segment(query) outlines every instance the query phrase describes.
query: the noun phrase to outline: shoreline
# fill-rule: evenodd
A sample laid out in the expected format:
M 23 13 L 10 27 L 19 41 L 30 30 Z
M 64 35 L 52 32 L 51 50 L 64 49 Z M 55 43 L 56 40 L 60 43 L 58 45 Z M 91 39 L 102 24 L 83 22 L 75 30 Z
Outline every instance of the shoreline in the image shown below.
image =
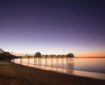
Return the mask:
M 51 71 L 58 73 L 60 73 L 64 74 L 77 76 L 91 78 L 96 79 L 105 80 L 105 73 L 101 73 L 88 71 L 78 70 L 71 69 L 59 68 L 47 66 L 41 66 L 30 64 L 19 64 L 21 65 L 30 67 L 35 68 L 42 70 L 48 71 L 46 70 Z M 18 63 L 17 62 L 17 64 L 18 64 Z
M 73 75 L 69 75 L 56 72 L 51 71 L 47 71 L 35 68 L 30 67 L 17 64 L 16 64 L 9 62 L 4 61 L 0 61 L 0 85 L 12 85 L 10 84 L 15 85 L 59 85 L 57 84 L 62 85 L 82 85 L 80 84 L 85 85 L 105 85 L 105 80 L 94 79 L 90 78 L 82 77 Z
M 102 68 L 101 69 L 99 68 L 99 69 L 96 69 L 96 68 L 86 68 L 86 67 L 83 67 L 81 68 L 81 65 L 80 65 L 80 68 L 79 65 L 76 64 L 77 66 L 74 65 L 73 66 L 69 66 L 69 67 L 71 70 L 77 70 L 77 71 L 95 72 L 95 73 L 105 73 L 105 68 L 103 69 Z M 32 60 L 32 63 L 30 63 L 31 59 L 34 59 L 34 58 L 29 58 L 29 61 L 27 60 L 27 61 L 25 61 L 25 63 L 24 62 L 22 63 L 22 61 L 24 61 L 24 59 L 28 59 L 28 58 L 22 58 L 23 60 L 19 60 L 19 62 L 16 62 L 16 63 L 22 63 L 22 64 L 25 64 L 26 63 L 26 64 L 32 64 L 32 65 L 35 64 L 35 65 L 38 65 L 34 63 L 33 60 Z M 55 67 L 55 68 L 59 68 L 59 67 L 63 69 L 67 69 L 66 65 L 65 66 L 60 66 L 58 65 L 58 66 L 55 66 L 55 65 L 53 66 L 53 65 L 52 66 L 48 64 L 48 67 Z M 42 66 L 45 66 L 42 64 Z M 95 62 L 93 64 L 97 62 Z M 101 65 L 99 67 L 101 67 Z M 15 63 L 15 60 L 14 63 Z M 74 58 L 75 59 L 75 58 Z M 91 59 L 91 58 L 90 58 Z M 101 59 L 101 58 L 100 59 Z M 21 61 L 21 62 L 20 62 Z M 28 61 L 28 62 L 27 61 Z M 79 63 L 80 63 L 80 62 Z M 75 63 L 74 64 L 75 64 Z M 46 65 L 47 66 L 47 65 Z M 90 65 L 91 66 L 91 65 Z M 94 66 L 93 66 L 94 67 Z M 75 68 L 74 68 L 75 67 Z M 98 68 L 98 67 L 97 67 Z

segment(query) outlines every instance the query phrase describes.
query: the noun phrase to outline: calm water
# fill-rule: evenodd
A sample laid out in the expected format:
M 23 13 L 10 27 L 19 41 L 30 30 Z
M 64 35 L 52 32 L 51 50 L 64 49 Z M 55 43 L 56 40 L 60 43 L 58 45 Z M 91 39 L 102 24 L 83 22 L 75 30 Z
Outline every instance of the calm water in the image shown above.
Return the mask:
M 62 58 L 34 58 L 36 59 L 32 58 L 23 58 L 19 59 L 16 59 L 12 61 L 15 63 L 21 64 L 23 65 L 30 66 L 32 67 L 41 69 L 46 70 L 54 71 L 67 74 L 69 75 L 73 75 L 78 76 L 87 77 L 96 79 L 100 79 L 105 80 L 105 58 L 76 58 L 72 59 Z
M 74 60 L 72 60 L 65 58 L 46 58 L 48 59 L 44 58 L 39 59 L 41 58 L 38 59 L 37 57 L 36 59 L 32 58 L 24 58 L 22 59 L 15 59 L 14 62 L 17 63 L 25 64 L 30 65 L 28 64 L 33 65 L 37 65 L 44 66 L 53 67 L 60 68 L 64 69 L 62 68 L 69 69 L 78 70 L 85 71 L 96 72 L 105 73 L 105 58 L 74 58 Z

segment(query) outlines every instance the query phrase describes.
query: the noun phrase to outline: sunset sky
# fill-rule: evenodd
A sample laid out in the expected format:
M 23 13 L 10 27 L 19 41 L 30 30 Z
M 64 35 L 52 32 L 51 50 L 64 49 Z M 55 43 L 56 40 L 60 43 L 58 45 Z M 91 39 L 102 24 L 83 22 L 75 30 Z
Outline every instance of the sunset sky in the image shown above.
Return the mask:
M 85 56 L 83 57 L 90 56 L 105 56 L 105 1 L 103 0 L 0 0 L 0 47 L 4 50 L 12 52 L 25 53 L 34 53 L 38 51 L 39 51 L 43 54 L 66 54 L 70 52 L 74 53 L 75 56 Z

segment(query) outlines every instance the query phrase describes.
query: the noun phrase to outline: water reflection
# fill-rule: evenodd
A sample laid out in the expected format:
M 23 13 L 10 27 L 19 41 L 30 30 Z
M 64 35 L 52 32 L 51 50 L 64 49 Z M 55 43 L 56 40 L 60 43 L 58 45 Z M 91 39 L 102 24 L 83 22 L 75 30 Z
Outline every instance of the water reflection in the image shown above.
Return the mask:
M 103 73 L 92 72 L 84 71 L 74 70 L 75 68 L 74 67 L 78 64 L 76 62 L 78 61 L 74 61 L 74 58 L 67 58 L 69 59 L 65 58 L 49 58 L 45 57 L 43 58 L 33 58 L 35 59 L 29 58 L 22 58 L 14 60 L 14 63 L 16 63 L 24 65 L 29 66 L 40 69 L 47 70 L 56 71 L 57 72 L 69 74 L 81 76 L 94 78 L 99 79 L 104 79 L 105 81 L 105 74 Z M 85 66 L 86 66 L 86 65 L 84 62 Z M 66 66 L 66 70 L 65 68 Z
M 74 65 L 74 58 L 67 58 L 67 73 L 73 73 Z
M 64 68 L 66 66 L 67 69 L 66 70 L 67 72 L 72 73 L 73 73 L 74 65 L 74 59 L 72 58 L 60 58 L 46 57 L 46 56 L 42 58 L 38 57 L 40 58 L 36 57 L 38 58 L 30 58 L 28 55 L 27 58 L 22 58 L 22 57 L 19 59 L 15 59 L 14 62 L 17 63 L 21 64 L 25 65 L 23 64 L 30 66 L 31 65 L 35 65 L 37 67 L 49 69 L 49 67 L 52 71 L 53 69 L 60 70 L 57 68 Z M 55 68 L 52 68 L 53 67 Z
M 44 58 L 39 59 L 41 58 L 25 58 L 15 59 L 14 62 L 17 62 L 21 64 L 23 63 L 37 65 L 50 66 L 51 67 L 62 68 L 71 69 L 69 68 L 74 69 L 81 70 L 90 71 L 97 72 L 101 72 L 105 73 L 105 65 L 104 67 L 105 63 L 105 58 L 74 58 L 71 60 L 72 59 L 62 58 L 56 58 L 42 57 Z M 73 63 L 73 67 L 72 65 Z

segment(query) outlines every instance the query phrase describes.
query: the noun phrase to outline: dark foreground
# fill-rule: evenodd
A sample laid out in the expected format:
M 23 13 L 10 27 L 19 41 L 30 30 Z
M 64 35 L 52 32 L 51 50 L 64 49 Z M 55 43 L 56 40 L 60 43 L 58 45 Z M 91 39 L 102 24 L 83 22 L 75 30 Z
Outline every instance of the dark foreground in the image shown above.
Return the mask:
M 15 64 L 8 62 L 1 62 L 0 60 L 0 85 L 105 85 L 105 80 L 99 80 L 88 78 L 81 77 L 69 75 L 59 73 L 48 71 L 39 70 L 34 68 L 24 66 Z

